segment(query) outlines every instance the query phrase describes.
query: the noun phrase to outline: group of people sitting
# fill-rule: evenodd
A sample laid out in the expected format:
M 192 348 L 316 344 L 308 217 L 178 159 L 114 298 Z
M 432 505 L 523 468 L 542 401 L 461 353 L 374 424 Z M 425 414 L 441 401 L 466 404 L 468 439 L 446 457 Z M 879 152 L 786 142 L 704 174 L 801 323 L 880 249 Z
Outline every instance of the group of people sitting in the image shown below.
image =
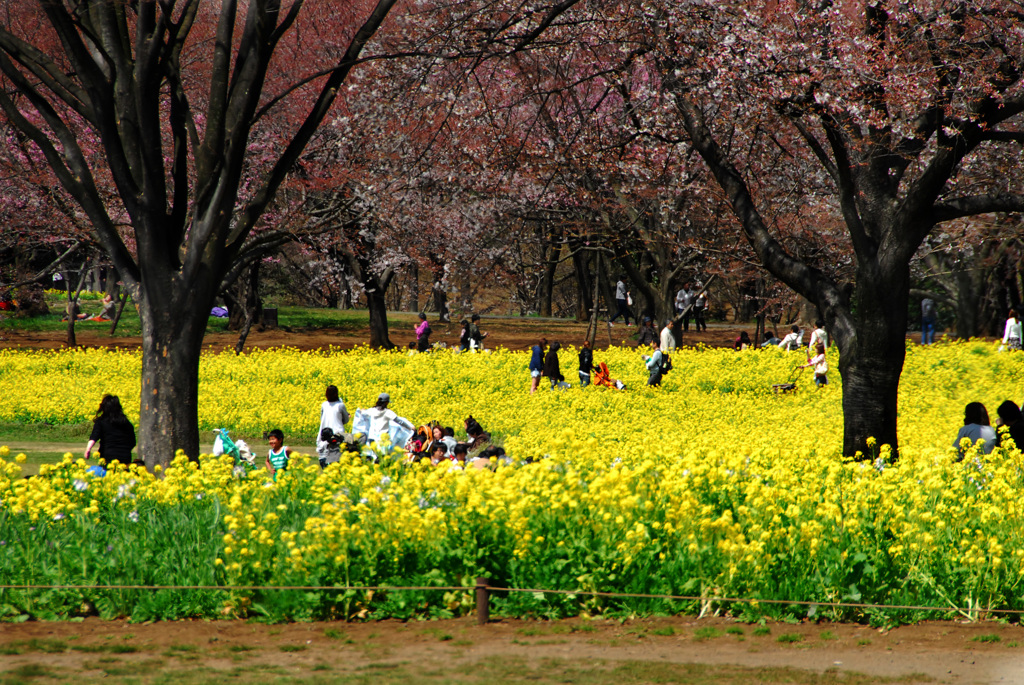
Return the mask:
M 68 302 L 65 308 L 65 315 L 62 320 L 67 321 L 71 319 L 79 320 L 102 321 L 111 321 L 115 318 L 117 311 L 117 304 L 109 293 L 105 293 L 101 301 L 101 309 L 99 313 L 92 315 L 82 311 L 75 301 Z
M 1024 416 L 1020 407 L 1010 400 L 1004 400 L 997 409 L 997 420 L 996 427 L 990 426 L 990 420 L 986 407 L 981 402 L 971 402 L 965 406 L 964 424 L 960 429 L 953 443 L 958 452 L 958 462 L 965 456 L 967 445 L 963 442 L 966 438 L 971 446 L 981 441 L 978 451 L 982 454 L 988 454 L 996 447 L 1001 445 L 1006 437 L 1010 438 L 1018 448 L 1024 449 Z M 1006 431 L 999 431 L 998 427 L 1006 427 Z
M 505 449 L 492 444 L 491 437 L 474 417 L 468 416 L 464 422 L 466 441 L 457 441 L 453 427 L 445 427 L 435 420 L 415 428 L 409 420 L 396 414 L 390 407 L 390 394 L 381 392 L 374 406 L 367 409 L 357 409 L 352 419 L 352 433 L 344 431 L 350 416 L 334 385 L 329 385 L 322 405 L 317 447 L 321 468 L 339 460 L 342 451 L 360 452 L 372 460 L 377 460 L 380 452 L 404 448 L 407 463 L 429 461 L 435 465 L 446 462 L 483 468 L 491 467 L 491 457 L 505 458 Z M 390 441 L 385 444 L 380 440 L 386 433 Z

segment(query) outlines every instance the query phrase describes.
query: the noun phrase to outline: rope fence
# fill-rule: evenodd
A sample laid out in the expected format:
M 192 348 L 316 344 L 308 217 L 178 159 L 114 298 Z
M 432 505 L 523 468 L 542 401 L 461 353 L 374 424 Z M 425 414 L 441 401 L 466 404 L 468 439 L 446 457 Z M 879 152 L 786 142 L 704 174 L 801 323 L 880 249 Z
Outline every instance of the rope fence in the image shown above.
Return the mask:
M 767 604 L 833 608 L 924 611 L 929 612 L 956 612 L 968 618 L 975 617 L 978 613 L 1024 615 L 1024 609 L 997 609 L 973 607 L 876 604 L 872 603 L 777 599 L 742 597 L 683 595 L 547 589 L 539 588 L 508 588 L 490 585 L 487 578 L 476 578 L 476 586 L 342 586 L 294 585 L 290 586 L 242 585 L 157 585 L 111 584 L 78 585 L 64 584 L 0 584 L 0 590 L 169 590 L 179 591 L 192 590 L 217 591 L 312 591 L 335 592 L 360 591 L 390 592 L 427 591 L 475 591 L 477 622 L 482 625 L 489 622 L 491 592 L 565 595 L 576 595 L 624 599 L 660 599 L 686 602 Z

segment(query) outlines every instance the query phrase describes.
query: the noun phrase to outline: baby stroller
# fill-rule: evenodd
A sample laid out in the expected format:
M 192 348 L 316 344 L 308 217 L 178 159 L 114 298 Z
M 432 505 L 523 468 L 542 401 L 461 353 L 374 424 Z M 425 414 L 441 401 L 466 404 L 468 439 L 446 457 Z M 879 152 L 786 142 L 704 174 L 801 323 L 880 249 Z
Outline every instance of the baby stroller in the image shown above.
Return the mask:
M 773 384 L 772 389 L 775 394 L 780 394 L 790 392 L 796 389 L 795 377 L 800 368 L 799 365 L 793 369 L 786 382 Z
M 625 386 L 621 381 L 610 378 L 610 372 L 605 362 L 599 362 L 593 370 L 593 384 L 596 386 L 603 386 L 621 390 L 625 390 Z

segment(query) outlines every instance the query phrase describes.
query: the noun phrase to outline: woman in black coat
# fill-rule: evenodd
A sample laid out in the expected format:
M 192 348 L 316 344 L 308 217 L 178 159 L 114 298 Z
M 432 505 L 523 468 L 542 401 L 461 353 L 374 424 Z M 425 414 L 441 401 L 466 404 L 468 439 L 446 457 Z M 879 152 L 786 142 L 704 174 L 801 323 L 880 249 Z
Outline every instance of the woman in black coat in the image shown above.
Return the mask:
M 565 380 L 561 373 L 559 361 L 557 353 L 560 348 L 560 343 L 553 342 L 544 360 L 543 375 L 551 380 L 551 386 L 553 390 L 558 383 Z
M 118 461 L 126 465 L 132 464 L 132 449 L 137 445 L 134 426 L 125 415 L 118 397 L 113 395 L 104 395 L 94 420 L 94 425 L 84 454 L 85 460 L 89 459 L 94 446 L 99 442 L 99 455 L 109 464 Z
M 1011 438 L 1018 449 L 1024 450 L 1024 416 L 1018 406 L 1012 400 L 1005 400 L 997 409 L 998 421 L 996 426 L 1006 426 L 1008 431 L 1002 431 L 997 427 L 997 433 L 996 446 L 1004 446 L 1006 437 Z

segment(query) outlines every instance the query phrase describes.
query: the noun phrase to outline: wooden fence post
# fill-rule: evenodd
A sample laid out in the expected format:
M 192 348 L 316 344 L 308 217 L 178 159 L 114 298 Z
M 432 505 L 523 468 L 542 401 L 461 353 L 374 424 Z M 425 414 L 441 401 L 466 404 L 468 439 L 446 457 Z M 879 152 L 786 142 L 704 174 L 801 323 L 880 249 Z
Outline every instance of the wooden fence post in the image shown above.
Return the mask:
M 476 605 L 477 621 L 479 625 L 486 625 L 489 621 L 489 594 L 488 579 L 485 577 L 476 577 Z

